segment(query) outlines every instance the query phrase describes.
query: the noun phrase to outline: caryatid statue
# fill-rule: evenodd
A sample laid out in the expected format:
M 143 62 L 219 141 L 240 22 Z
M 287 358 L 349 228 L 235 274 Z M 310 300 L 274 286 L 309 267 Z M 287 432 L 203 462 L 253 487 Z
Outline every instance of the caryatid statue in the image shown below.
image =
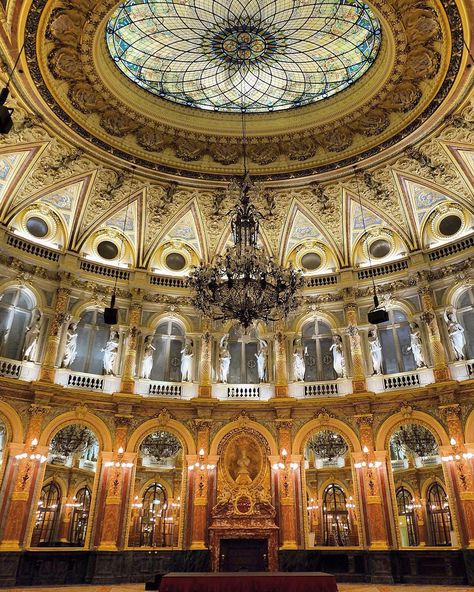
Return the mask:
M 228 335 L 224 335 L 220 341 L 219 354 L 219 381 L 225 384 L 228 380 L 228 376 L 230 368 L 231 356 L 230 352 L 228 348 Z
M 35 361 L 36 359 L 39 337 L 41 329 L 42 318 L 42 314 L 37 308 L 33 312 L 31 321 L 26 331 L 23 348 L 23 360 L 30 361 Z
M 338 378 L 342 378 L 346 376 L 345 365 L 345 361 L 343 349 L 343 345 L 341 336 L 337 334 L 333 336 L 333 343 L 330 348 L 330 351 L 332 351 L 333 357 L 333 368 L 336 373 Z
M 378 375 L 382 374 L 382 349 L 377 333 L 377 329 L 371 329 L 368 333 L 368 338 L 372 361 L 373 373 Z
M 421 335 L 421 329 L 417 323 L 413 322 L 414 323 L 410 323 L 410 336 L 411 344 L 408 348 L 408 351 L 411 351 L 415 360 L 416 366 L 418 368 L 426 367 L 422 346 Z
M 260 339 L 259 342 L 258 351 L 255 355 L 257 361 L 257 365 L 258 377 L 260 382 L 265 382 L 266 378 L 267 368 L 267 361 L 268 345 L 265 340 Z
M 444 316 L 449 336 L 456 360 L 457 361 L 466 359 L 464 351 L 466 343 L 465 332 L 461 324 L 457 321 L 455 311 L 446 311 Z
M 77 323 L 73 322 L 68 327 L 66 335 L 66 341 L 65 350 L 63 358 L 61 365 L 62 368 L 69 368 L 76 358 L 77 354 L 77 341 L 78 337 L 77 330 Z
M 293 354 L 293 369 L 294 379 L 297 381 L 304 381 L 305 377 L 305 356 L 307 352 L 302 343 L 301 338 L 297 338 L 294 343 Z
M 192 382 L 193 378 L 193 363 L 194 353 L 193 342 L 190 338 L 186 338 L 184 347 L 181 351 L 181 380 L 184 382 Z
M 144 339 L 143 352 L 142 366 L 141 373 L 141 378 L 148 379 L 150 378 L 151 373 L 153 366 L 153 356 L 156 349 L 153 344 L 153 335 L 149 335 Z
M 117 331 L 112 331 L 108 340 L 105 347 L 100 350 L 104 353 L 103 360 L 103 365 L 104 371 L 106 375 L 115 375 L 114 367 L 118 352 L 119 340 L 119 335 Z

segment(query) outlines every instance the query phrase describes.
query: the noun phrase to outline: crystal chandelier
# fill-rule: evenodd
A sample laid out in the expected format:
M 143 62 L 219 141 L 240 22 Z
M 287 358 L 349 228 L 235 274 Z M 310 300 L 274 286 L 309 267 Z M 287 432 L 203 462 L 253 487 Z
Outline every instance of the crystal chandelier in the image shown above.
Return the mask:
M 140 450 L 144 455 L 152 458 L 158 462 L 174 457 L 182 448 L 178 439 L 172 434 L 168 432 L 156 432 L 147 436 L 143 441 L 140 447 Z
M 391 443 L 402 455 L 402 459 L 408 451 L 419 457 L 432 456 L 438 454 L 439 447 L 432 433 L 423 426 L 416 424 L 401 425 L 398 431 L 393 434 Z
M 348 450 L 348 447 L 343 437 L 336 433 L 329 430 L 322 430 L 312 437 L 308 442 L 308 448 L 314 453 L 317 458 L 324 459 L 333 460 L 340 457 L 344 457 Z
M 260 187 L 251 180 L 247 167 L 246 144 L 244 110 L 242 110 L 243 151 L 244 171 L 242 180 L 230 186 L 229 193 L 236 191 L 239 201 L 229 213 L 234 246 L 228 247 L 224 255 L 219 256 L 213 265 L 202 263 L 192 271 L 189 277 L 189 285 L 194 289 L 193 304 L 206 317 L 219 321 L 236 320 L 246 329 L 256 321 L 275 321 L 284 318 L 299 305 L 299 293 L 304 283 L 301 272 L 290 266 L 286 268 L 278 264 L 273 258 L 268 256 L 258 244 L 260 220 L 264 217 L 251 202 L 250 197 L 259 193 Z

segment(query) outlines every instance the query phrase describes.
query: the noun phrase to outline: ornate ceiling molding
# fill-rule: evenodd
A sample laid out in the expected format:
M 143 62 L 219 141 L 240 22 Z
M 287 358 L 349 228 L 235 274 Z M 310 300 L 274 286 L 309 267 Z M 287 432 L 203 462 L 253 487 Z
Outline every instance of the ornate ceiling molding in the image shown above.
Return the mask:
M 123 76 L 114 65 L 105 48 L 104 28 L 108 15 L 117 4 L 116 0 L 33 0 L 27 16 L 26 50 L 31 74 L 40 93 L 53 112 L 75 132 L 96 146 L 121 158 L 158 171 L 185 176 L 220 179 L 240 171 L 240 137 L 238 116 L 204 112 L 170 103 L 139 88 Z M 455 0 L 394 0 L 390 2 L 375 0 L 371 4 L 382 22 L 383 40 L 381 52 L 374 65 L 362 79 L 341 93 L 316 104 L 278 113 L 249 116 L 248 123 L 250 139 L 249 150 L 253 173 L 264 178 L 285 178 L 321 173 L 357 162 L 391 147 L 416 129 L 436 112 L 452 88 L 460 66 L 462 50 L 462 26 Z

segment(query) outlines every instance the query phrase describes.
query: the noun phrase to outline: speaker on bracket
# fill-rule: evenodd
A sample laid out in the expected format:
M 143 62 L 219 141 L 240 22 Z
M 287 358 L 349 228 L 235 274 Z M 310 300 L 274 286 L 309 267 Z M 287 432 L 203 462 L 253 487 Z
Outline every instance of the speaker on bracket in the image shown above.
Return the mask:
M 105 324 L 112 325 L 117 324 L 118 320 L 118 310 L 115 306 L 115 302 L 116 296 L 114 291 L 111 297 L 110 307 L 104 309 L 104 320 Z
M 374 308 L 369 311 L 368 315 L 368 319 L 369 323 L 376 325 L 389 321 L 389 315 L 385 308 L 379 306 L 379 301 L 377 296 L 375 292 L 374 297 Z

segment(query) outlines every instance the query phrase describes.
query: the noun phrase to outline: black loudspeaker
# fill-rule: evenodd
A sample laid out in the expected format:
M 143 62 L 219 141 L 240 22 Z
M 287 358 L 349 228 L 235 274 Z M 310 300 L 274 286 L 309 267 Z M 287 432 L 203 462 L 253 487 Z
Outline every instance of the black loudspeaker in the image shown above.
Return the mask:
M 104 320 L 105 324 L 112 325 L 117 324 L 118 320 L 118 309 L 115 308 L 115 302 L 116 298 L 115 291 L 112 295 L 111 300 L 110 307 L 104 309 Z
M 118 309 L 114 308 L 105 308 L 104 311 L 104 320 L 105 324 L 112 325 L 113 325 L 117 324 L 118 320 Z
M 372 309 L 368 314 L 368 319 L 369 323 L 376 325 L 377 324 L 383 323 L 389 320 L 389 316 L 387 311 L 384 309 Z
M 13 110 L 3 106 L 0 106 L 0 134 L 6 134 L 12 129 L 13 123 L 11 116 Z

